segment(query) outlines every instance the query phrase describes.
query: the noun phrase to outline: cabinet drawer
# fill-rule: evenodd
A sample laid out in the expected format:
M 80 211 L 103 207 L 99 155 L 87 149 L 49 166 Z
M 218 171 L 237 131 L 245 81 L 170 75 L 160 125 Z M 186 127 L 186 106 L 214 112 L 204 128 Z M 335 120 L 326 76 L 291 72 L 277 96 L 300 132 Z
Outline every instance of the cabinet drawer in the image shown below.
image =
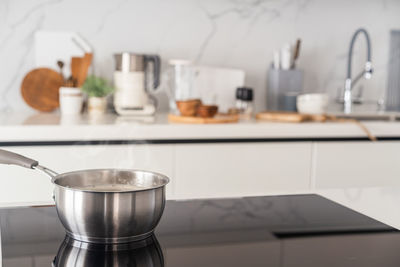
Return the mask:
M 309 185 L 311 158 L 311 143 L 269 143 L 265 144 L 254 143 L 250 144 L 213 144 L 177 145 L 175 167 L 176 189 L 175 194 L 176 198 L 233 197 L 263 195 L 274 192 L 289 192 L 308 189 Z
M 315 182 L 317 188 L 364 186 L 373 186 L 396 185 L 400 184 L 400 142 L 360 142 L 356 143 L 342 142 L 336 142 L 334 143 L 316 143 L 315 164 Z

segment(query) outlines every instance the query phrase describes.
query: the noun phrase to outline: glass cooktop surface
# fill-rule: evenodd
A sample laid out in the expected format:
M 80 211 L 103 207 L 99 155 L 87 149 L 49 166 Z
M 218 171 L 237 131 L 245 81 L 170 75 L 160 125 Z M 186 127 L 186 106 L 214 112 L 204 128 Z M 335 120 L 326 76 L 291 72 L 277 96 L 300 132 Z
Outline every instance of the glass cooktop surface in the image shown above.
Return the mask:
M 178 201 L 168 201 L 162 218 L 153 236 L 142 241 L 116 245 L 100 245 L 76 241 L 66 236 L 63 228 L 58 219 L 55 207 L 33 207 L 0 209 L 1 249 L 2 267 L 79 266 L 168 266 L 172 267 L 189 266 L 195 267 L 216 266 L 273 266 L 280 267 L 303 266 L 311 267 L 350 266 L 377 266 L 381 267 L 400 266 L 400 232 L 386 225 L 344 207 L 317 195 L 294 195 L 292 196 L 277 196 L 230 199 L 218 199 Z

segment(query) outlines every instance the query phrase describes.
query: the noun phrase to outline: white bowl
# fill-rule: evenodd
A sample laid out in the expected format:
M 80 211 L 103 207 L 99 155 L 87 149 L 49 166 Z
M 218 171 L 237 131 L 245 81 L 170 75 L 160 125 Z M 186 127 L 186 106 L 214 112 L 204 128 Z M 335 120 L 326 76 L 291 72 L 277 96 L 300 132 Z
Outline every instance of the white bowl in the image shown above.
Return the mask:
M 304 95 L 299 95 L 297 98 L 297 109 L 299 113 L 308 114 L 322 114 L 326 113 L 327 108 L 328 104 L 328 96 L 325 94 L 302 94 Z

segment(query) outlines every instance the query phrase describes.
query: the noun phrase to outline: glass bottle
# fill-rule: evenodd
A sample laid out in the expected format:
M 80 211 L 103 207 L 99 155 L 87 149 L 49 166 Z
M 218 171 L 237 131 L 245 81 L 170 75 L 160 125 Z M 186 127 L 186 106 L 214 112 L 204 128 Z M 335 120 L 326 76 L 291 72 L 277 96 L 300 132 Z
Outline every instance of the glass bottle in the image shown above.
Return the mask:
M 250 119 L 252 116 L 254 108 L 253 103 L 253 89 L 248 87 L 238 87 L 236 91 L 236 108 L 240 114 L 241 118 Z

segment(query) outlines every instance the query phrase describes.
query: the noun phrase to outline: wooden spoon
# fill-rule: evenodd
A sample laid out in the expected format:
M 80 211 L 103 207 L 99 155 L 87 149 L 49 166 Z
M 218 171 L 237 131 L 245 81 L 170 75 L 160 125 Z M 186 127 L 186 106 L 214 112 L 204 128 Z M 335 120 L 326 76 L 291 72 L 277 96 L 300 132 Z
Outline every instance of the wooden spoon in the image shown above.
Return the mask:
M 72 57 L 71 60 L 71 74 L 72 78 L 77 80 L 79 83 L 78 79 L 81 72 L 82 67 L 83 63 L 83 58 L 81 57 Z M 80 84 L 76 85 L 79 86 L 79 85 Z
M 88 71 L 92 62 L 93 54 L 91 53 L 85 53 L 83 60 L 82 66 L 81 70 L 80 75 L 78 78 L 78 87 L 81 87 L 85 81 L 87 77 Z

